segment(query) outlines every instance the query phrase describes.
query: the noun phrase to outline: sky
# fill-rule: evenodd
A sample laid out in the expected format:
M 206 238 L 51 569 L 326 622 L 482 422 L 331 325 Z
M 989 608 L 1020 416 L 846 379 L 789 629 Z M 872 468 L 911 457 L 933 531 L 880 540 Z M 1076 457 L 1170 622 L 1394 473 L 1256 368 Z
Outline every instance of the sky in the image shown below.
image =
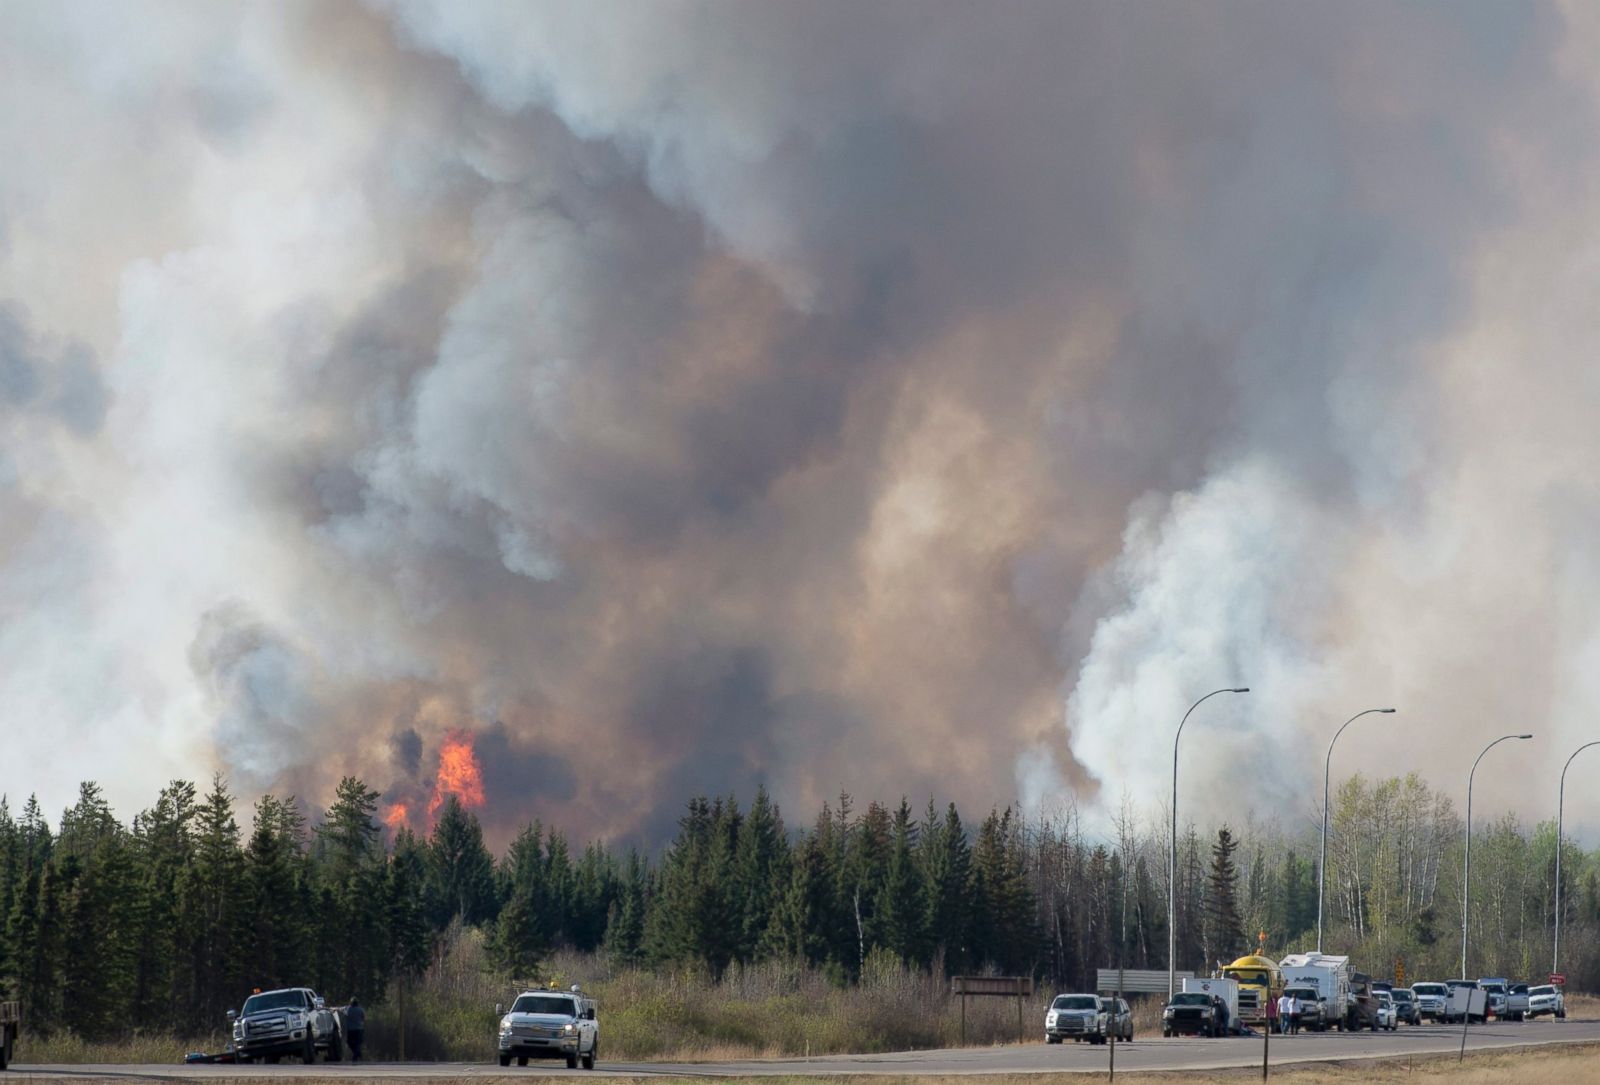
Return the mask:
M 323 804 L 346 773 L 415 810 L 430 793 L 443 744 L 466 734 L 479 757 L 492 834 L 535 816 L 579 836 L 660 841 L 691 795 L 770 792 L 794 821 L 836 796 L 1105 815 L 1127 803 L 1157 819 L 1170 801 L 1173 732 L 1189 703 L 1218 686 L 1249 685 L 1197 709 L 1182 746 L 1182 818 L 1311 822 L 1328 738 L 1348 715 L 1378 705 L 1339 742 L 1334 774 L 1419 772 L 1460 801 L 1476 750 L 1505 732 L 1537 733 L 1490 755 L 1474 805 L 1545 820 L 1568 753 L 1600 734 L 1600 305 L 1600 13 L 1584 3 L 1143 4 L 940 0 L 687 0 L 68 3 L 19 1 L 0 7 L 0 789 L 59 811 L 89 778 L 129 817 L 168 780 L 224 774 L 243 801 L 269 791 Z M 1569 788 L 1568 824 L 1600 836 L 1600 788 Z

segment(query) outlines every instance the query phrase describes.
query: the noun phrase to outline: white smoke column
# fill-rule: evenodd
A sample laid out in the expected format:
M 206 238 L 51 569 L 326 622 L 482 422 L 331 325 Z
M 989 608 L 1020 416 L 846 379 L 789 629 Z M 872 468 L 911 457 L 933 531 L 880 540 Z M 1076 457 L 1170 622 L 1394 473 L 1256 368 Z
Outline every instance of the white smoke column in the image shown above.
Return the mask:
M 1219 808 L 1215 787 L 1237 787 L 1239 766 L 1258 765 L 1266 791 L 1248 797 L 1261 811 L 1302 789 L 1296 782 L 1310 695 L 1320 684 L 1318 617 L 1325 609 L 1341 539 L 1328 534 L 1325 519 L 1282 473 L 1264 462 L 1243 462 L 1212 476 L 1197 491 L 1144 502 L 1130 520 L 1121 557 L 1107 575 L 1124 602 L 1099 620 L 1066 711 L 1073 754 L 1100 780 L 1114 782 L 1147 808 L 1166 802 L 1170 787 L 1172 737 L 1185 710 L 1197 697 L 1223 686 L 1248 685 L 1252 693 L 1214 698 L 1191 718 L 1183 739 L 1181 806 L 1186 817 Z

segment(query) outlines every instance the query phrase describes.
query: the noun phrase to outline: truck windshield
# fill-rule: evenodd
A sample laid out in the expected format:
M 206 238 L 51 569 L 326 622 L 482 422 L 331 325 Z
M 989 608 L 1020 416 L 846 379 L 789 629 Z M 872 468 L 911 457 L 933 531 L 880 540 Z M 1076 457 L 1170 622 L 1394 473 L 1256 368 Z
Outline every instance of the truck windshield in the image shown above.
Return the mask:
M 513 1004 L 511 1012 L 516 1013 L 555 1015 L 577 1017 L 575 1004 L 572 999 L 560 996 L 538 995 L 521 995 Z
M 1178 993 L 1173 998 L 1173 1004 L 1187 1006 L 1211 1006 L 1211 996 L 1203 993 Z
M 1289 988 L 1284 991 L 1285 995 L 1296 999 L 1313 1001 L 1317 1001 L 1319 998 L 1318 992 L 1314 989 L 1310 988 Z
M 1391 994 L 1392 998 L 1398 1002 L 1408 1002 L 1412 1001 L 1412 992 L 1408 990 L 1396 989 Z
M 1060 1010 L 1094 1010 L 1098 1009 L 1096 997 L 1090 996 L 1061 996 L 1056 999 L 1053 1008 Z
M 1241 984 L 1261 986 L 1268 986 L 1268 978 L 1265 970 L 1227 969 L 1223 969 L 1224 976 L 1235 979 Z
M 1443 995 L 1447 993 L 1447 989 L 1443 984 L 1426 983 L 1415 985 L 1413 989 L 1416 994 L 1433 996 L 1438 995 Z
M 267 1010 L 290 1008 L 301 1009 L 307 1005 L 304 993 L 298 990 L 287 990 L 254 995 L 247 999 L 243 1005 L 242 1014 L 246 1015 Z

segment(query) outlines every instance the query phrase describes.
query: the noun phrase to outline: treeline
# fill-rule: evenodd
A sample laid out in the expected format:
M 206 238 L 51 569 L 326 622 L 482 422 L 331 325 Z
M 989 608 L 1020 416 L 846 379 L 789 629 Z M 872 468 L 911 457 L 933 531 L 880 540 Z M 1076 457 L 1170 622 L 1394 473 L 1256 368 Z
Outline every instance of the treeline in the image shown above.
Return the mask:
M 17 816 L 0 800 L 0 988 L 22 1000 L 29 1029 L 112 1039 L 130 1030 L 210 1033 L 251 988 L 307 983 L 331 999 L 381 1001 L 396 981 L 419 975 L 454 924 L 480 927 L 506 977 L 532 981 L 558 948 L 604 952 L 615 965 L 698 970 L 715 979 L 732 963 L 781 958 L 813 965 L 842 985 L 855 982 L 875 954 L 938 973 L 1030 974 L 1058 987 L 1088 989 L 1098 967 L 1165 968 L 1168 836 L 1123 818 L 1111 839 L 1090 839 L 1074 815 L 1028 821 L 1005 809 L 969 826 L 955 807 L 828 804 L 805 829 L 791 829 L 763 791 L 745 809 L 733 798 L 691 800 L 672 843 L 656 857 L 590 842 L 577 852 L 561 832 L 527 825 L 497 861 L 486 846 L 477 817 L 450 798 L 427 836 L 379 828 L 377 793 L 353 778 L 340 782 L 333 805 L 312 820 L 296 801 L 267 796 L 256 802 L 248 834 L 240 827 L 233 798 L 219 777 L 205 795 L 179 781 L 125 826 L 90 783 L 52 831 L 33 799 Z M 1372 784 L 1358 776 L 1341 787 L 1333 813 L 1324 946 L 1381 975 L 1403 958 L 1410 977 L 1450 978 L 1458 972 L 1461 823 L 1448 802 L 1415 777 Z M 1251 949 L 1261 931 L 1269 954 L 1311 947 L 1316 923 L 1316 830 L 1247 821 L 1203 835 L 1191 828 L 1178 843 L 1177 967 L 1202 971 Z M 1538 978 L 1548 966 L 1553 902 L 1554 826 L 1526 830 L 1509 816 L 1476 827 L 1473 851 L 1474 973 Z M 1563 961 L 1575 987 L 1600 988 L 1600 867 L 1570 841 L 1564 856 Z

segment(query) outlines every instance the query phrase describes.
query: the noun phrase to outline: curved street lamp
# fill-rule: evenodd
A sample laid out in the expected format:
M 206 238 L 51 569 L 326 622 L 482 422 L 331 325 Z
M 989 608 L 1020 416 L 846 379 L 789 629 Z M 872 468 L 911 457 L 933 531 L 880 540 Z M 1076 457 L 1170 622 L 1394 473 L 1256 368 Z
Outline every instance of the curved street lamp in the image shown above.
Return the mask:
M 1175 991 L 1175 954 L 1176 948 L 1175 923 L 1177 797 L 1178 743 L 1184 725 L 1194 709 L 1210 697 L 1223 693 L 1249 693 L 1249 687 L 1227 687 L 1210 692 L 1192 704 L 1181 720 L 1174 741 L 1172 804 L 1172 833 L 1170 843 L 1169 868 L 1169 903 L 1168 916 L 1169 938 L 1169 1001 Z
M 1555 920 L 1552 959 L 1552 973 L 1559 973 L 1559 943 L 1561 919 L 1561 857 L 1564 823 L 1564 782 L 1567 769 L 1579 753 L 1586 749 L 1600 744 L 1600 739 L 1582 745 L 1571 755 L 1562 770 L 1558 795 L 1558 830 L 1556 844 L 1555 875 Z
M 1464 856 L 1462 894 L 1463 900 L 1461 971 L 1460 978 L 1464 980 L 1469 978 L 1467 971 L 1469 917 L 1468 907 L 1469 893 L 1472 789 L 1473 778 L 1478 764 L 1489 750 L 1500 743 L 1511 739 L 1526 740 L 1534 736 L 1530 733 L 1503 736 L 1491 742 L 1480 752 L 1469 774 L 1469 785 L 1467 795 L 1466 829 Z
M 1362 716 L 1375 713 L 1392 715 L 1396 710 L 1391 707 L 1364 710 L 1347 720 L 1336 732 L 1329 744 L 1325 761 L 1324 803 L 1322 812 L 1321 851 L 1318 868 L 1318 900 L 1316 949 L 1318 953 L 1322 952 L 1323 917 L 1324 913 L 1324 887 L 1329 816 L 1331 760 L 1334 745 L 1345 728 Z

